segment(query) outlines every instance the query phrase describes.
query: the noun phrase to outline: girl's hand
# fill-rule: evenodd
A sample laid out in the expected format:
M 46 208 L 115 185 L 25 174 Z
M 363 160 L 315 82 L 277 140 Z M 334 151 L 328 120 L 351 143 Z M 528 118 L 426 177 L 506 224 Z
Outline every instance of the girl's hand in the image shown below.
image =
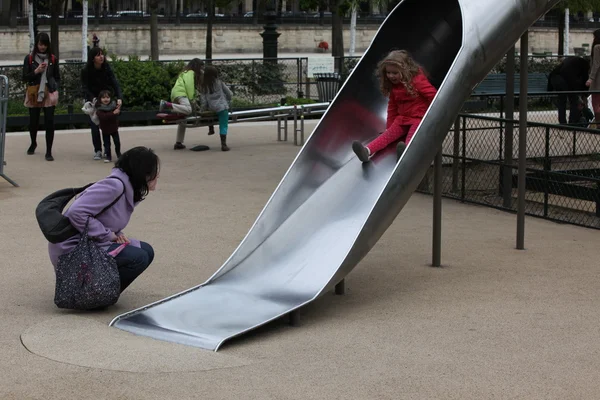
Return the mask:
M 592 81 L 593 80 L 589 79 L 586 81 L 586 86 L 589 87 L 591 86 Z
M 117 237 L 116 242 L 120 244 L 126 243 L 130 243 L 129 239 L 122 233 L 121 233 L 117 235 Z
M 121 110 L 120 112 L 120 108 L 116 108 L 113 112 L 113 114 L 117 115 L 120 114 Z

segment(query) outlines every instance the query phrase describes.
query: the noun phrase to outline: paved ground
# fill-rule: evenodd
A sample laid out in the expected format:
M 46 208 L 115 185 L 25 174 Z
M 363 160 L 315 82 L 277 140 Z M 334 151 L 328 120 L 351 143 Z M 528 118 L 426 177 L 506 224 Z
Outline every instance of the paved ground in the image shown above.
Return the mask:
M 598 321 L 600 317 L 598 250 L 600 232 L 527 218 L 526 251 L 515 251 L 515 215 L 444 200 L 443 268 L 429 268 L 431 239 L 431 197 L 415 194 L 401 214 L 370 253 L 347 278 L 347 296 L 325 295 L 304 309 L 302 327 L 290 327 L 282 320 L 226 345 L 216 353 L 135 336 L 106 326 L 115 315 L 203 282 L 220 266 L 241 241 L 299 149 L 291 143 L 277 142 L 274 123 L 231 126 L 229 154 L 217 151 L 217 137 L 207 137 L 203 128 L 190 131 L 186 144 L 206 143 L 214 147 L 208 152 L 173 151 L 174 128 L 124 129 L 121 134 L 124 145 L 145 144 L 155 149 L 163 161 L 159 187 L 137 210 L 126 234 L 151 242 L 157 252 L 153 266 L 125 292 L 117 306 L 96 314 L 59 311 L 53 304 L 54 275 L 33 212 L 38 201 L 54 189 L 91 182 L 108 174 L 110 165 L 92 161 L 90 134 L 74 132 L 57 135 L 53 163 L 43 161 L 43 143 L 35 156 L 26 156 L 27 135 L 11 134 L 7 140 L 7 174 L 22 186 L 15 189 L 0 179 L 1 266 L 0 295 L 0 399 L 504 399 L 595 399 L 600 398 Z

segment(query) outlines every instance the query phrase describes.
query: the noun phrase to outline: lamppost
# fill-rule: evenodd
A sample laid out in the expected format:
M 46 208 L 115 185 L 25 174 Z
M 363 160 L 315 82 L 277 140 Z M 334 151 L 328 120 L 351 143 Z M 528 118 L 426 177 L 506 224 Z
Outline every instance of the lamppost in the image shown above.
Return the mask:
M 260 34 L 263 39 L 263 53 L 264 63 L 276 63 L 278 47 L 278 37 L 281 35 L 277 31 L 275 5 L 275 0 L 268 0 L 265 15 L 265 19 L 264 32 Z M 265 60 L 267 59 L 273 59 L 271 60 Z

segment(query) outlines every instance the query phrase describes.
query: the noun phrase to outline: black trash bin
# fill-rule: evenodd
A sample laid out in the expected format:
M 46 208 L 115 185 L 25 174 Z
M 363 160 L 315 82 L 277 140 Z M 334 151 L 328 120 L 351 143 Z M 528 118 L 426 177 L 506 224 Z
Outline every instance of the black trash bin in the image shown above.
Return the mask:
M 335 73 L 314 73 L 315 80 L 316 78 L 319 101 L 322 102 L 329 102 L 333 100 L 339 89 L 341 84 L 341 79 L 339 74 L 334 72 Z

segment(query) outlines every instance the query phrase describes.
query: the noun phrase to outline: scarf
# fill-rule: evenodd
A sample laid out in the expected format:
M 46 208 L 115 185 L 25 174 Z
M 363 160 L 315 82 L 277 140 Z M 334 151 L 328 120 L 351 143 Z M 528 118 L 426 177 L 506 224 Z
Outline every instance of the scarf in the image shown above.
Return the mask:
M 44 98 L 46 86 L 47 84 L 47 75 L 48 67 L 47 67 L 42 74 L 40 83 L 38 91 L 37 101 L 42 102 Z M 35 60 L 38 64 L 42 64 L 44 62 L 48 62 L 48 54 L 38 53 L 37 52 L 35 56 Z
M 104 105 L 101 103 L 100 102 L 99 98 L 97 104 L 101 104 L 99 105 L 97 105 L 97 109 L 103 111 L 114 111 L 116 108 L 116 103 L 113 99 L 108 105 Z

